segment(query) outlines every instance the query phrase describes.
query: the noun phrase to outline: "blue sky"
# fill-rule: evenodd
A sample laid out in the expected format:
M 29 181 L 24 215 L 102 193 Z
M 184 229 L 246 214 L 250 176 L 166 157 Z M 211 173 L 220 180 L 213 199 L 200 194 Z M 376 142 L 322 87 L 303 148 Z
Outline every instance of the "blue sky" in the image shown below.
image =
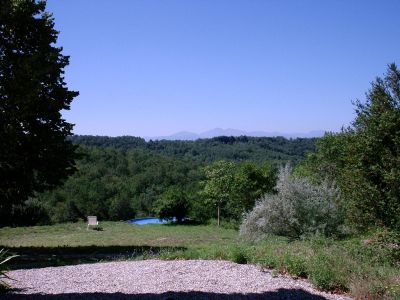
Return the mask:
M 388 63 L 395 62 L 400 65 L 400 1 L 334 0 L 329 1 L 311 0 L 241 0 L 114 0 L 48 0 L 47 8 L 55 17 L 56 29 L 60 31 L 59 44 L 71 58 L 65 74 L 69 88 L 81 92 L 64 115 L 68 121 L 75 124 L 74 133 L 79 134 L 154 136 L 167 135 L 180 131 L 202 132 L 217 127 L 255 131 L 306 132 L 314 130 L 338 131 L 344 125 L 348 125 L 354 117 L 351 100 L 362 99 L 376 76 L 383 76 Z

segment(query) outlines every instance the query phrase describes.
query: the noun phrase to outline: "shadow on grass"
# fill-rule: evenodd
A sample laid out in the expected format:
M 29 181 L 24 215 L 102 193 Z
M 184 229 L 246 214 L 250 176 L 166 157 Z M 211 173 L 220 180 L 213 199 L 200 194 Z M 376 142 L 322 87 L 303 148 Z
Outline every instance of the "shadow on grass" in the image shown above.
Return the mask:
M 86 263 L 93 263 L 103 261 L 108 261 L 132 259 L 140 257 L 156 257 L 160 255 L 160 253 L 187 250 L 183 247 L 167 247 L 147 246 L 83 246 L 71 247 L 67 246 L 59 247 L 7 247 L 8 253 L 17 254 L 19 256 L 7 262 L 7 267 L 11 270 L 15 269 L 34 268 L 70 265 Z
M 187 219 L 189 220 L 185 220 L 178 222 L 171 222 L 171 221 L 161 225 L 165 226 L 169 226 L 172 227 L 185 225 L 183 226 L 195 226 L 204 225 L 204 223 L 198 222 L 194 220 L 191 220 Z
M 58 294 L 45 295 L 41 294 L 32 294 L 28 295 L 16 294 L 11 293 L 3 295 L 5 300 L 12 299 L 30 299 L 35 300 L 40 299 L 47 300 L 70 299 L 100 299 L 143 300 L 148 300 L 152 299 L 159 300 L 187 300 L 195 299 L 202 300 L 211 299 L 226 300 L 243 299 L 247 300 L 270 299 L 296 299 L 322 300 L 327 298 L 321 296 L 315 295 L 301 289 L 279 289 L 275 291 L 260 293 L 253 293 L 243 294 L 239 293 L 225 294 L 192 291 L 190 292 L 168 292 L 160 294 L 154 294 L 150 293 L 140 294 L 108 293 L 80 293 Z

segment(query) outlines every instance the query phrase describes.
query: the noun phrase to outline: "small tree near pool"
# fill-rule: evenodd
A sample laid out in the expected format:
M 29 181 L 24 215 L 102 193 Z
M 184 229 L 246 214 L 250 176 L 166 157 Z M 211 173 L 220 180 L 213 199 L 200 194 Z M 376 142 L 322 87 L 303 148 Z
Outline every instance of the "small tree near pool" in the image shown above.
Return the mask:
M 174 186 L 169 188 L 164 192 L 159 200 L 155 204 L 155 211 L 158 217 L 162 219 L 171 219 L 176 218 L 178 223 L 182 221 L 186 216 L 188 212 L 189 208 L 189 202 L 186 193 L 179 187 Z

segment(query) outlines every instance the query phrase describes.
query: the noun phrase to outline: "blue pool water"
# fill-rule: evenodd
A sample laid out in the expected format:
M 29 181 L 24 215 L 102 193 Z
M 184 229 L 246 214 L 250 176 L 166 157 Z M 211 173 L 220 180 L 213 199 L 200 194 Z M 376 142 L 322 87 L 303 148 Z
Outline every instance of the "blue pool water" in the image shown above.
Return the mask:
M 156 218 L 148 217 L 150 218 L 142 218 L 132 219 L 127 221 L 128 223 L 140 225 L 151 224 L 163 224 L 168 223 L 168 221 Z

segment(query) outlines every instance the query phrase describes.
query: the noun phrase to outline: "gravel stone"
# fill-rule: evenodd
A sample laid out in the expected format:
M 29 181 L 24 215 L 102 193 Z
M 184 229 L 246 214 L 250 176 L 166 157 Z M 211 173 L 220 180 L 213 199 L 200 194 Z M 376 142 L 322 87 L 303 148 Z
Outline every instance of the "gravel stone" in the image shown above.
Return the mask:
M 172 261 L 152 260 L 144 260 L 142 261 L 125 261 L 32 269 L 26 269 L 10 271 L 7 275 L 14 280 L 7 280 L 15 288 L 12 292 L 5 295 L 5 299 L 319 299 L 351 299 L 346 296 L 321 292 L 316 289 L 307 281 L 300 279 L 296 280 L 285 276 L 273 276 L 271 270 L 264 271 L 259 266 L 237 264 L 232 262 L 213 260 L 176 260 Z

